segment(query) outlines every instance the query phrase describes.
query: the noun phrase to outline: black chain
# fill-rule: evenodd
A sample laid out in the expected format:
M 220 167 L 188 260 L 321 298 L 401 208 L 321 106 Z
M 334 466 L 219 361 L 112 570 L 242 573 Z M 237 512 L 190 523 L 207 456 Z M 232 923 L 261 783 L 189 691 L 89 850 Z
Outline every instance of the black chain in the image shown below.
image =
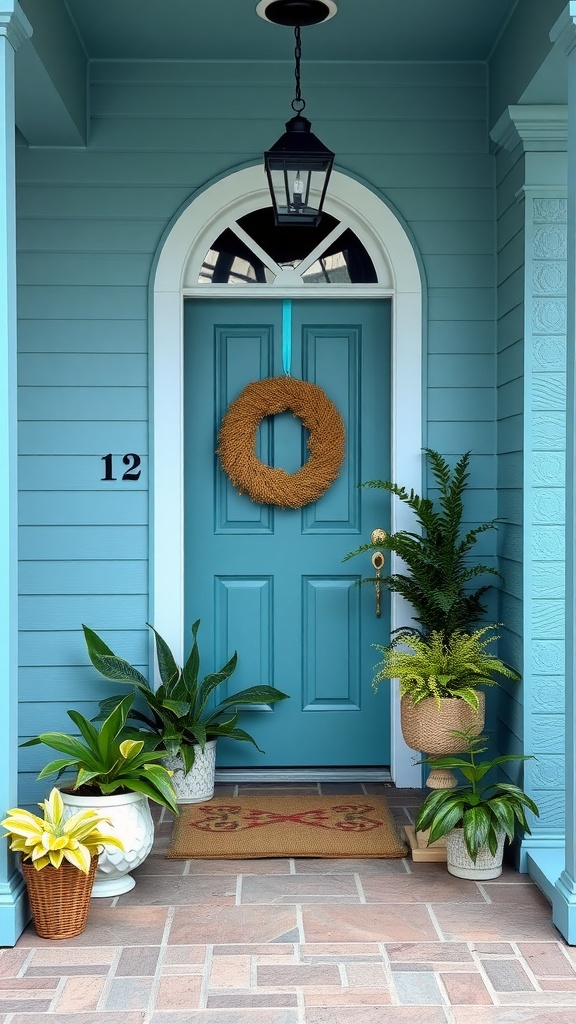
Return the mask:
M 295 62 L 295 83 L 296 81 L 295 97 L 291 105 L 293 110 L 297 113 L 302 113 L 306 105 L 301 95 L 300 72 L 301 50 L 301 35 L 300 26 L 294 27 L 295 41 L 295 48 L 294 52 Z

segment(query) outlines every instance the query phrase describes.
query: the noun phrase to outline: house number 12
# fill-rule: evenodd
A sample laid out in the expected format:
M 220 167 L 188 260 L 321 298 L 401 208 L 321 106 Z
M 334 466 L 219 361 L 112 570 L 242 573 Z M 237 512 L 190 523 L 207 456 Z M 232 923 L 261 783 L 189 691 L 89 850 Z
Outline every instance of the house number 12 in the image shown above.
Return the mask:
M 135 481 L 139 480 L 141 473 L 139 467 L 141 463 L 141 457 L 134 453 L 128 453 L 123 456 L 122 461 L 124 465 L 128 467 L 121 477 L 122 481 Z M 100 479 L 103 481 L 114 481 L 118 479 L 113 474 L 113 453 L 100 457 L 105 464 L 105 469 L 104 476 Z

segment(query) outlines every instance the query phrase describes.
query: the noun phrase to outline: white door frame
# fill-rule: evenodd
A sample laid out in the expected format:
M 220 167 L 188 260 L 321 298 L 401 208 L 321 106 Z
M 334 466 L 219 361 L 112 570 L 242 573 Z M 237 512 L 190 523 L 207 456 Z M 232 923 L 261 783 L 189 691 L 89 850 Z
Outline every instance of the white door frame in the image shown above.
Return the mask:
M 278 280 L 273 286 L 197 286 L 198 271 L 209 247 L 231 220 L 270 203 L 263 167 L 248 167 L 222 178 L 195 196 L 170 225 L 161 242 L 151 277 L 151 414 L 150 463 L 151 514 L 150 531 L 151 621 L 167 640 L 178 659 L 182 659 L 185 632 L 184 611 L 183 342 L 183 298 L 325 297 L 337 294 L 351 298 L 392 298 L 391 450 L 391 476 L 408 488 L 422 488 L 422 411 L 423 291 L 420 269 L 413 245 L 401 222 L 383 200 L 362 183 L 338 171 L 332 173 L 325 209 L 337 218 L 346 220 L 366 247 L 376 265 L 378 285 L 302 286 L 296 274 L 292 281 Z M 419 787 L 421 778 L 414 751 L 407 747 L 401 735 L 398 690 L 391 686 L 391 775 L 397 786 Z M 392 501 L 391 530 L 414 527 L 403 503 Z M 409 621 L 410 613 L 398 595 L 391 594 L 391 628 Z

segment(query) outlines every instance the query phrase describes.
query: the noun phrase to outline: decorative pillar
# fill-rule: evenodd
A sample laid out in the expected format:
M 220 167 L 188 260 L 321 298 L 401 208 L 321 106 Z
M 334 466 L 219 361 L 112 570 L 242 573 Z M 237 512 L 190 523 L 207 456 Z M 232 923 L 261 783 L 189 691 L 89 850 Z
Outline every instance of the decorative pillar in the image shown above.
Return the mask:
M 576 2 L 571 1 L 551 32 L 552 41 L 563 48 L 568 60 L 568 186 L 567 209 L 567 269 L 569 286 L 567 290 L 567 448 L 566 471 L 566 651 L 565 669 L 566 677 L 565 736 L 566 755 L 565 796 L 566 836 L 564 869 L 557 880 L 553 894 L 553 921 L 569 943 L 576 944 L 576 659 L 575 601 L 576 597 L 576 446 L 575 441 L 576 413 L 575 349 L 576 341 L 576 61 Z
M 534 856 L 554 850 L 560 855 L 564 845 L 565 779 L 564 735 L 565 709 L 564 667 L 565 657 L 565 512 L 567 226 L 567 106 L 522 105 L 509 107 L 490 135 L 495 143 L 512 154 L 511 161 L 522 161 L 522 184 L 515 197 L 523 206 L 523 288 L 517 295 L 523 302 L 523 390 L 520 409 L 523 417 L 522 462 L 522 544 L 521 625 L 523 650 L 522 681 L 522 715 L 514 729 L 522 740 L 524 753 L 536 756 L 524 764 L 524 788 L 539 806 L 540 818 L 530 817 L 531 835 L 525 835 L 520 848 L 520 870 L 527 871 L 527 854 Z
M 0 0 L 0 720 L 3 729 L 0 744 L 0 811 L 2 815 L 17 803 L 17 745 L 18 731 L 17 642 L 18 628 L 17 605 L 17 558 L 16 397 L 16 286 L 14 58 L 16 49 L 32 34 L 32 28 L 15 0 Z M 0 946 L 13 946 L 27 921 L 28 911 L 23 880 L 8 849 L 7 840 L 0 840 Z

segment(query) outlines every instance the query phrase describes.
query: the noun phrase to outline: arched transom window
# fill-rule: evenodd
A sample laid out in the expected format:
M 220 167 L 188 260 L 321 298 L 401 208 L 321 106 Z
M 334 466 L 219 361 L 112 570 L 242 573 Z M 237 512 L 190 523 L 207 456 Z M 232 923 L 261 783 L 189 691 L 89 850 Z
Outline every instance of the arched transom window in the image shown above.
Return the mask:
M 240 217 L 221 232 L 207 251 L 198 275 L 197 285 L 228 285 L 242 286 L 276 284 L 289 279 L 293 285 L 298 277 L 302 285 L 351 284 L 378 284 L 378 276 L 372 259 L 358 235 L 343 221 L 328 213 L 323 214 L 317 228 L 275 227 L 272 206 L 257 209 Z

